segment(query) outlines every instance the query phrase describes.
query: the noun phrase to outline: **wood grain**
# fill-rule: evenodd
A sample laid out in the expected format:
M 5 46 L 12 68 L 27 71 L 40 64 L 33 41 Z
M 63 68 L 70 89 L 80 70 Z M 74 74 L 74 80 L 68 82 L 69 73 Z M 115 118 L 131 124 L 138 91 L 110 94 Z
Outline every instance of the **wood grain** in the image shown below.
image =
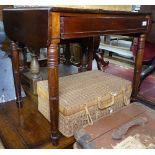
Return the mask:
M 28 97 L 24 98 L 23 104 L 23 108 L 21 109 L 17 109 L 16 104 L 16 102 L 11 102 L 4 104 L 0 104 L 0 118 L 1 116 L 0 123 L 0 136 L 5 147 L 6 148 L 14 149 L 17 148 L 17 149 L 24 148 L 62 148 L 71 147 L 74 141 L 74 137 L 66 138 L 60 134 L 60 138 L 59 145 L 56 146 L 52 145 L 50 137 L 51 131 L 51 127 L 49 122 L 38 112 L 37 107 L 37 98 L 31 94 L 29 89 L 27 88 L 29 87 L 23 86 L 26 91 L 27 96 Z

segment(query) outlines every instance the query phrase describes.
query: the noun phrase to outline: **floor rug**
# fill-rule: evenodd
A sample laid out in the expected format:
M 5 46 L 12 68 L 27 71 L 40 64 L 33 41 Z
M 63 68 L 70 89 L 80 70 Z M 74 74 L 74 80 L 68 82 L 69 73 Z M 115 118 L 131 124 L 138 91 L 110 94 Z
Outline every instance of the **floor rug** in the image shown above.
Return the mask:
M 126 79 L 132 81 L 133 77 L 133 69 L 131 68 L 126 67 L 119 65 L 110 63 L 105 69 L 105 72 L 110 73 L 112 74 Z M 147 77 L 143 82 L 140 88 L 140 94 L 150 98 L 154 99 L 155 102 L 155 76 L 150 75 L 150 76 Z

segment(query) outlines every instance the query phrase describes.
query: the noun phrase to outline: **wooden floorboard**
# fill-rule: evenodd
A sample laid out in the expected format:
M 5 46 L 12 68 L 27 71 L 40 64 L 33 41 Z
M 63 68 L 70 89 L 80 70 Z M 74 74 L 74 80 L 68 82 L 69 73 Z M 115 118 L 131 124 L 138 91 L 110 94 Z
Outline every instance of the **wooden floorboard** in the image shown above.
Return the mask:
M 74 142 L 75 141 L 73 137 L 69 138 L 62 136 L 61 137 L 59 145 L 56 147 L 52 145 L 50 138 L 50 125 L 48 121 L 38 112 L 37 107 L 37 100 L 36 102 L 37 97 L 32 95 L 30 91 L 26 91 L 27 97 L 24 98 L 23 103 L 23 108 L 21 109 L 17 109 L 16 104 L 14 101 L 3 104 L 0 104 L 0 136 L 5 148 L 70 148 Z

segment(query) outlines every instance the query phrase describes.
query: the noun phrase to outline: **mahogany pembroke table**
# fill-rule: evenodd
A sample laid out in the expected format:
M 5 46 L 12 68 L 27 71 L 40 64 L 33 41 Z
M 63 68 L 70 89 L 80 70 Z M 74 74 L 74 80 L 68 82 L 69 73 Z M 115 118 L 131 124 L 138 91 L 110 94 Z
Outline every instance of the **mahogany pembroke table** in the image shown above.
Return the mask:
M 86 38 L 89 42 L 88 47 L 88 68 L 90 71 L 92 62 L 94 46 L 93 45 L 93 38 L 102 35 L 109 34 L 128 35 L 132 36 L 139 37 L 139 43 L 136 58 L 133 81 L 133 87 L 132 98 L 136 98 L 138 93 L 138 88 L 140 80 L 140 75 L 142 67 L 142 63 L 144 50 L 144 46 L 146 35 L 150 28 L 151 24 L 151 15 L 146 13 L 125 12 L 117 11 L 108 11 L 97 9 L 98 10 L 86 9 L 82 9 L 54 7 L 40 7 L 36 8 L 19 8 L 3 9 L 3 19 L 4 23 L 5 31 L 8 37 L 11 41 L 12 53 L 13 71 L 14 69 L 15 86 L 17 99 L 16 98 L 17 107 L 20 108 L 22 107 L 21 89 L 18 56 L 17 44 L 22 44 L 33 50 L 37 52 L 41 48 L 48 48 L 48 55 L 47 59 L 48 69 L 49 100 L 50 107 L 51 127 L 51 137 L 53 145 L 58 145 L 59 139 L 58 121 L 59 115 L 59 89 L 58 66 L 58 44 L 66 40 L 70 40 Z

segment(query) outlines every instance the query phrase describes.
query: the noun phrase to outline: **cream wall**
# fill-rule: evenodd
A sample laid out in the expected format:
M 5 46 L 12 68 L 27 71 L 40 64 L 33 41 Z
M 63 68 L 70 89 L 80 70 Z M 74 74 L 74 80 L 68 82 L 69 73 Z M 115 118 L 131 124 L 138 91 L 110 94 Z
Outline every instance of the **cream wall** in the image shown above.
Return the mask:
M 115 10 L 120 11 L 132 11 L 132 5 L 58 5 L 61 7 L 67 7 L 76 8 L 91 9 L 98 9 L 109 10 L 113 10 L 117 11 Z

